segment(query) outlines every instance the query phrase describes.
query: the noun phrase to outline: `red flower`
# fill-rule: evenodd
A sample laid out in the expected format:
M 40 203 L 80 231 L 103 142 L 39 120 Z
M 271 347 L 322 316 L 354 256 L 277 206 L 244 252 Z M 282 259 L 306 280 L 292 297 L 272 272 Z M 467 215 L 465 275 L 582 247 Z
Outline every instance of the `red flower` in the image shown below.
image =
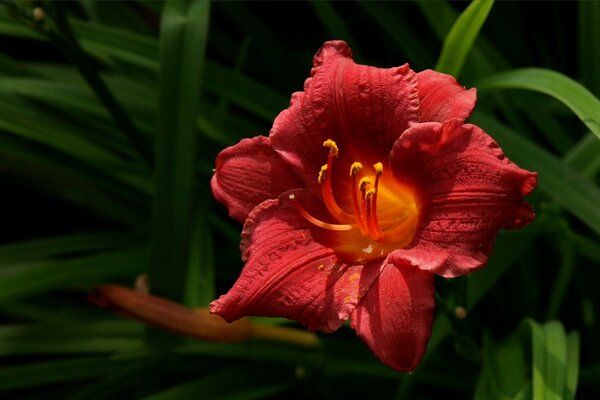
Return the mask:
M 244 140 L 220 153 L 211 185 L 215 197 L 228 207 L 231 216 L 244 223 L 241 246 L 245 267 L 232 289 L 211 304 L 211 311 L 231 322 L 247 315 L 277 316 L 295 319 L 312 330 L 335 331 L 349 318 L 358 335 L 383 362 L 397 370 L 410 371 L 420 363 L 430 336 L 434 307 L 434 274 L 449 278 L 463 275 L 484 266 L 492 247 L 492 242 L 499 228 L 520 228 L 535 218 L 531 206 L 522 200 L 536 185 L 536 173 L 521 169 L 506 158 L 494 140 L 476 126 L 462 123 L 470 114 L 476 100 L 475 90 L 460 87 L 453 77 L 428 70 L 416 74 L 407 66 L 385 69 L 354 64 L 349 47 L 339 40 L 325 43 L 315 56 L 310 78 L 305 82 L 304 92 L 293 93 L 290 107 L 275 119 L 269 138 L 261 136 Z

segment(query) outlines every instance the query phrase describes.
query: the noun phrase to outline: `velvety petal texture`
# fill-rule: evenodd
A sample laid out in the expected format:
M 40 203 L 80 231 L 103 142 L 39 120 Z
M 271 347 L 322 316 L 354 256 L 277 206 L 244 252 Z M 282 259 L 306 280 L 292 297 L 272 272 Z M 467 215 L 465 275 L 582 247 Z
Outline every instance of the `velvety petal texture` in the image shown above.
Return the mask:
M 211 181 L 211 187 L 213 194 L 217 200 L 226 206 L 231 217 L 243 223 L 254 207 L 268 199 L 276 199 L 282 193 L 288 190 L 304 186 L 300 179 L 272 148 L 268 137 L 261 136 L 248 139 L 244 139 L 237 144 L 222 151 L 217 157 L 215 171 Z
M 476 89 L 472 89 L 466 90 L 463 86 L 459 85 L 455 78 L 449 75 L 430 70 L 426 70 L 421 72 L 417 73 L 418 81 L 418 90 L 420 102 L 419 109 L 421 122 L 443 122 L 450 119 L 459 119 L 463 120 L 469 117 L 476 103 Z
M 536 185 L 537 174 L 519 168 L 505 156 L 495 141 L 476 126 L 468 124 L 463 125 L 461 120 L 451 120 L 444 123 L 430 123 L 420 124 L 406 131 L 396 143 L 389 159 L 396 179 L 414 190 L 418 198 L 419 226 L 412 243 L 406 248 L 393 254 L 394 263 L 407 262 L 422 269 L 447 277 L 453 277 L 465 274 L 480 267 L 485 263 L 492 248 L 492 242 L 500 228 L 519 228 L 533 220 L 535 216 L 530 205 L 522 200 Z
M 274 122 L 270 135 L 273 146 L 304 181 L 307 187 L 316 193 L 320 191 L 316 178 L 321 167 L 325 163 L 327 153 L 322 146 L 325 139 L 331 139 L 342 145 L 339 157 L 339 176 L 346 176 L 351 163 L 359 160 L 368 165 L 386 159 L 395 141 L 405 129 L 419 121 L 417 82 L 416 74 L 407 65 L 384 69 L 355 64 L 351 57 L 351 51 L 344 41 L 332 41 L 325 43 L 315 56 L 310 78 L 305 81 L 304 92 L 294 93 L 289 108 L 280 113 Z
M 363 295 L 377 277 L 382 260 L 365 265 L 359 264 L 349 264 L 339 259 L 331 248 L 321 242 L 322 232 L 306 221 L 289 203 L 288 194 L 277 200 L 269 200 L 256 207 L 250 215 L 244 227 L 242 241 L 244 256 L 246 263 L 240 277 L 230 291 L 209 305 L 211 312 L 219 315 L 228 321 L 233 321 L 247 315 L 285 317 L 299 321 L 310 329 L 331 332 L 340 327 L 349 317 Z
M 435 305 L 434 275 L 405 264 L 394 265 L 387 260 L 379 277 L 361 301 L 352 315 L 352 326 L 356 331 L 358 335 L 378 358 L 387 365 L 396 370 L 408 372 L 416 368 L 425 353 L 427 343 L 430 338 Z

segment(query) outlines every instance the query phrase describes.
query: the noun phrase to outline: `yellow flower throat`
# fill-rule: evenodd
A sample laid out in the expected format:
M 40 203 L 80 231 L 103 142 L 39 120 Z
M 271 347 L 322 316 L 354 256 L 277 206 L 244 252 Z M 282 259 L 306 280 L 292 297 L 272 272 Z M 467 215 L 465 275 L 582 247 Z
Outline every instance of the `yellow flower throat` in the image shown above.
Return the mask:
M 317 180 L 321 185 L 323 202 L 336 223 L 325 222 L 313 216 L 302 207 L 293 194 L 289 197 L 293 205 L 304 218 L 312 224 L 327 230 L 339 232 L 338 249 L 356 261 L 384 256 L 391 250 L 404 247 L 410 243 L 415 232 L 418 218 L 417 206 L 412 192 L 394 180 L 391 175 L 384 181 L 384 168 L 382 162 L 377 162 L 371 168 L 364 168 L 362 163 L 355 161 L 350 167 L 349 176 L 352 181 L 351 192 L 352 205 L 346 204 L 346 209 L 342 208 L 335 199 L 332 185 L 334 160 L 338 155 L 339 150 L 337 145 L 332 139 L 324 141 L 323 146 L 329 148 L 327 163 L 321 167 Z

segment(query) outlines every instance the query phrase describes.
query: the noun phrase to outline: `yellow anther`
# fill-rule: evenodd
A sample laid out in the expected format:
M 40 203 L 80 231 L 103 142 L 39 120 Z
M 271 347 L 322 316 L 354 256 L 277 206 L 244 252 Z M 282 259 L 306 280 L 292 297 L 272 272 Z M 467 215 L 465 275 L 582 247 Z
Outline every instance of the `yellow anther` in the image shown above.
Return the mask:
M 364 192 L 365 191 L 367 186 L 371 184 L 371 182 L 370 178 L 367 177 L 363 177 L 359 182 L 358 186 L 359 190 Z
M 326 164 L 322 166 L 319 172 L 318 179 L 318 183 L 321 184 L 322 184 L 325 179 L 326 179 L 328 166 Z
M 324 141 L 323 144 L 324 147 L 328 147 L 330 150 L 330 155 L 335 156 L 339 155 L 338 154 L 338 149 L 337 145 L 333 140 L 329 139 L 328 139 Z
M 356 175 L 363 167 L 363 165 L 359 162 L 355 162 L 351 165 L 350 170 L 350 176 L 356 176 Z
M 372 189 L 367 190 L 365 194 L 366 199 L 370 199 L 376 193 L 376 189 L 374 188 L 370 188 Z
M 381 175 L 383 172 L 383 166 L 381 162 L 379 162 L 375 164 L 374 163 L 373 167 L 375 170 L 377 175 Z

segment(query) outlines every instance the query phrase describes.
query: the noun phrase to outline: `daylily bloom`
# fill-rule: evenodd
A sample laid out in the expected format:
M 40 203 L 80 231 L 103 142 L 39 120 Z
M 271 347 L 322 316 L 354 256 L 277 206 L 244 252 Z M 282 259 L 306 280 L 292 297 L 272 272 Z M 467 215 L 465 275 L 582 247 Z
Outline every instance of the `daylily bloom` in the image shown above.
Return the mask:
M 434 274 L 448 278 L 467 274 L 485 265 L 492 248 L 492 241 L 500 228 L 520 228 L 535 218 L 531 206 L 522 200 L 536 185 L 536 173 L 521 169 L 506 158 L 495 141 L 478 127 L 464 123 L 476 103 L 475 89 L 465 90 L 453 77 L 429 70 L 415 74 L 407 65 L 386 69 L 355 64 L 348 45 L 341 41 L 326 42 L 314 57 L 312 74 L 305 83 L 303 92 L 293 93 L 290 106 L 276 117 L 269 136 L 246 139 L 219 154 L 211 184 L 215 197 L 227 207 L 231 216 L 244 224 L 241 247 L 245 267 L 232 289 L 210 305 L 211 311 L 231 322 L 247 315 L 287 317 L 298 321 L 312 330 L 335 331 L 348 319 L 358 335 L 381 361 L 399 371 L 411 371 L 420 363 L 430 336 L 434 309 Z

